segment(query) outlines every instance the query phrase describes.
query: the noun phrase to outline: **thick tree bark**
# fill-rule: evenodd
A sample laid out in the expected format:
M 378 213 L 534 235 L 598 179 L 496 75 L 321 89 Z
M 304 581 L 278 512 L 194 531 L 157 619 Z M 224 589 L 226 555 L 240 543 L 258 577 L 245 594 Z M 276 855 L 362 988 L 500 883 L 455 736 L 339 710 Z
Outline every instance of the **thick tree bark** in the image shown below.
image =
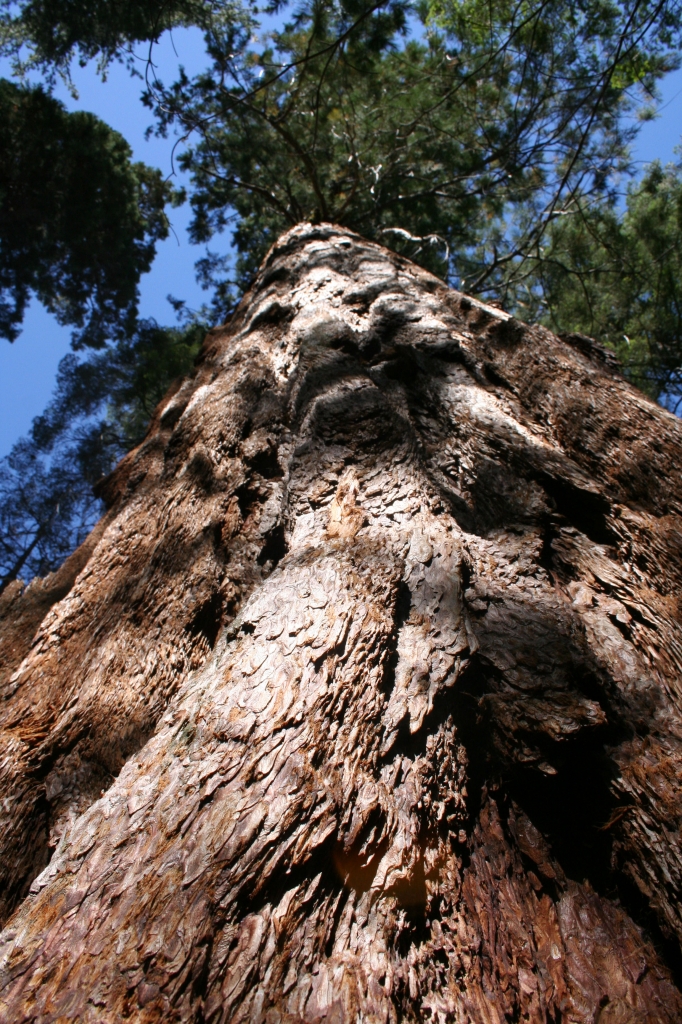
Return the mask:
M 0 886 L 8 919 L 0 944 L 2 1020 L 332 1022 L 680 1022 L 682 720 L 680 606 L 682 575 L 682 434 L 679 421 L 626 385 L 606 352 L 580 335 L 563 339 L 466 298 L 396 255 L 333 226 L 299 226 L 279 240 L 229 326 L 210 333 L 195 373 L 164 399 L 144 444 L 125 459 L 102 489 L 112 508 L 94 540 L 37 628 L 34 587 L 5 599 L 1 777 Z

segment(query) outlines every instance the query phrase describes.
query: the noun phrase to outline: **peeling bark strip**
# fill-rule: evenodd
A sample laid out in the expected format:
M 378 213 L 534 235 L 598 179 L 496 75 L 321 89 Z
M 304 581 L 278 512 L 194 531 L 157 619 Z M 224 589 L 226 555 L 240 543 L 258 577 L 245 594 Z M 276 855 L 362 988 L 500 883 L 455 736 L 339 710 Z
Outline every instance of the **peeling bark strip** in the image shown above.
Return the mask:
M 680 1022 L 682 743 L 680 603 L 682 563 L 680 422 L 628 387 L 598 349 L 527 326 L 448 289 L 425 271 L 339 228 L 303 225 L 278 241 L 230 325 L 209 334 L 196 372 L 162 402 L 145 443 L 125 459 L 104 486 L 112 511 L 34 635 L 32 591 L 7 595 L 0 772 L 0 890 L 9 919 L 0 940 L 2 1021 L 335 1022 Z

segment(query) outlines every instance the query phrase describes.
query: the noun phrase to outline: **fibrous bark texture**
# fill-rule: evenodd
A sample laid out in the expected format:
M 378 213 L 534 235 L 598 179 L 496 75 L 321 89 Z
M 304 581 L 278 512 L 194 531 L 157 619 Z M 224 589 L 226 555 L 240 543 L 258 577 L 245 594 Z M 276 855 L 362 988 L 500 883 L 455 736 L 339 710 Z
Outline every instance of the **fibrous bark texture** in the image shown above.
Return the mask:
M 372 1022 L 680 1022 L 682 654 L 679 620 L 682 573 L 682 434 L 678 420 L 627 386 L 607 352 L 581 335 L 562 339 L 467 298 L 398 256 L 333 226 L 303 226 L 280 239 L 229 325 L 209 333 L 196 372 L 163 400 L 145 441 L 102 486 L 111 511 L 64 587 L 14 587 L 5 600 L 0 772 L 0 887 L 8 920 L 0 941 L 0 1014 L 5 1021 L 263 1022 L 269 1024 Z

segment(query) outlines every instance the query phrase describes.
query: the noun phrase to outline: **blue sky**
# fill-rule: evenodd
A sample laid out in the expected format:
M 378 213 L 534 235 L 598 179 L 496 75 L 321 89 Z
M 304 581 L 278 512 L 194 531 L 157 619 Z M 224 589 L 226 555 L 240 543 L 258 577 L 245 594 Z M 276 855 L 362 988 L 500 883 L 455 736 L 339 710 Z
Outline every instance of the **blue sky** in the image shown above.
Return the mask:
M 59 361 L 69 350 L 70 328 L 62 328 L 34 301 L 24 322 L 22 334 L 13 345 L 0 338 L 0 457 L 6 454 L 17 439 L 27 432 L 34 417 L 42 412 L 51 395 Z M 79 94 L 77 101 L 62 86 L 57 93 L 70 109 L 85 109 L 93 112 L 123 134 L 132 147 L 135 158 L 159 167 L 169 176 L 172 172 L 171 156 L 172 140 L 145 137 L 145 131 L 151 121 L 151 113 L 140 104 L 141 81 L 134 78 L 121 66 L 115 65 L 110 70 L 107 82 L 102 83 L 92 66 L 74 69 L 73 79 Z M 165 297 L 169 294 L 185 300 L 190 307 L 199 307 L 206 298 L 194 279 L 194 263 L 204 252 L 203 247 L 192 246 L 187 239 L 190 210 L 186 207 L 170 211 L 173 230 L 167 240 L 159 245 L 152 269 L 141 281 L 140 314 L 163 323 L 173 323 L 173 312 Z M 661 84 L 662 101 L 659 118 L 642 126 L 633 152 L 634 159 L 642 164 L 658 159 L 665 163 L 675 158 L 674 147 L 680 144 L 682 133 L 682 74 L 681 70 L 669 75 Z M 161 79 L 170 83 L 178 64 L 183 64 L 189 72 L 198 71 L 204 64 L 204 45 L 199 30 L 181 30 L 165 36 L 154 52 Z M 9 76 L 7 64 L 0 60 L 0 75 Z M 225 237 L 222 246 L 212 242 L 211 249 L 227 248 L 228 241 Z

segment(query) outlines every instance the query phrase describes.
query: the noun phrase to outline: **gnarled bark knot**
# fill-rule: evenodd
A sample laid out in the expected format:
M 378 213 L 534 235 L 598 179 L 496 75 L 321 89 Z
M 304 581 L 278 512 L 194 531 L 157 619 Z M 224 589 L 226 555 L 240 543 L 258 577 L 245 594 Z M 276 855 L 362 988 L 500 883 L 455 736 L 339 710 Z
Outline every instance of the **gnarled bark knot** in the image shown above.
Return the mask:
M 144 443 L 124 459 L 103 489 L 112 507 L 97 534 L 54 582 L 7 589 L 1 611 L 2 695 L 0 778 L 2 902 L 0 1018 L 7 1021 L 444 1022 L 680 1022 L 681 742 L 679 593 L 682 573 L 680 424 L 628 386 L 606 360 L 459 294 L 401 257 L 334 226 L 301 225 L 279 239 L 229 325 L 209 332 L 196 370 L 161 402 Z

